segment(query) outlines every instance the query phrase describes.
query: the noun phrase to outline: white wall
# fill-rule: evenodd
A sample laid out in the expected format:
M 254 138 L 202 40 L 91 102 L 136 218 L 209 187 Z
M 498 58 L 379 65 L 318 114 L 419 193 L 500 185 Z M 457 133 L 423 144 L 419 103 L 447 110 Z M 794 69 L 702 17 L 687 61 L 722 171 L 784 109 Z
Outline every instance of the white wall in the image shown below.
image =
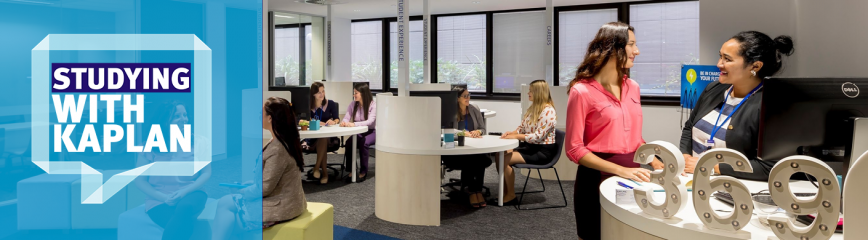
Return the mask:
M 795 42 L 795 51 L 793 57 L 799 59 L 794 67 L 798 76 L 811 77 L 868 77 L 868 68 L 863 66 L 868 62 L 868 46 L 863 41 L 868 38 L 868 31 L 864 30 L 865 23 L 868 23 L 868 14 L 864 14 L 868 6 L 868 1 L 858 0 L 814 1 L 810 0 L 797 0 L 795 4 L 795 15 L 798 26 Z
M 332 62 L 333 74 L 330 79 L 326 79 L 330 81 L 347 82 L 352 81 L 351 50 L 351 19 L 332 17 L 332 31 L 331 35 L 332 47 Z
M 719 51 L 722 44 L 741 31 L 753 30 L 762 32 L 774 38 L 780 35 L 789 35 L 793 37 L 796 33 L 795 4 L 795 0 L 765 0 L 761 1 L 749 0 L 700 0 L 700 65 L 716 65 L 719 58 Z M 783 70 L 782 75 L 793 75 L 794 67 Z M 795 63 L 793 61 L 784 64 Z

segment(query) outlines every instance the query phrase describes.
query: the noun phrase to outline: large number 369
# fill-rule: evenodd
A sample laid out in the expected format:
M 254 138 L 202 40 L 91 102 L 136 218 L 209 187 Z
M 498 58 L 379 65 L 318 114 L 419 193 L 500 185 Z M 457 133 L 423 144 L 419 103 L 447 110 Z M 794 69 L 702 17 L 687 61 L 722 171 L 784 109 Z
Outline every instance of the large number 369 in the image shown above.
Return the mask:
M 769 191 L 775 203 L 791 214 L 800 215 L 816 213 L 816 218 L 812 224 L 806 228 L 798 228 L 793 225 L 794 219 L 787 217 L 771 217 L 769 222 L 775 235 L 782 240 L 797 240 L 810 239 L 825 240 L 831 237 L 837 225 L 840 205 L 840 186 L 831 168 L 820 160 L 806 156 L 792 156 L 779 161 L 771 171 L 769 179 Z M 750 193 L 745 185 L 733 177 L 725 176 L 710 179 L 713 167 L 718 164 L 729 164 L 735 171 L 752 172 L 751 164 L 743 154 L 730 149 L 713 149 L 704 153 L 697 162 L 693 182 L 693 201 L 696 213 L 707 228 L 735 231 L 742 229 L 749 221 L 754 210 Z M 658 217 L 670 218 L 683 208 L 687 193 L 686 188 L 680 182 L 678 176 L 684 168 L 684 159 L 673 144 L 661 141 L 655 141 L 642 146 L 636 152 L 634 162 L 648 164 L 656 156 L 660 157 L 665 167 L 652 173 L 652 182 L 664 186 L 666 199 L 661 205 L 648 196 L 649 189 L 640 187 L 634 188 L 634 196 L 639 207 L 647 214 Z M 789 187 L 788 180 L 795 173 L 806 173 L 814 176 L 819 182 L 819 189 L 816 196 L 808 200 L 796 199 Z M 736 208 L 726 219 L 714 213 L 709 204 L 711 194 L 716 191 L 727 191 L 732 197 Z

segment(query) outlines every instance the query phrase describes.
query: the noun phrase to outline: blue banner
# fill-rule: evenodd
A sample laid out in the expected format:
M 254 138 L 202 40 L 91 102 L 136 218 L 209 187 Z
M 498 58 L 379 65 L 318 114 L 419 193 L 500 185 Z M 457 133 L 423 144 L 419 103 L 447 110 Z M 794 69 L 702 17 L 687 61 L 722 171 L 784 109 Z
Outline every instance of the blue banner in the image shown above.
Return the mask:
M 681 104 L 682 108 L 693 109 L 701 94 L 709 83 L 718 80 L 720 71 L 718 67 L 713 65 L 683 65 L 681 73 Z
M 29 0 L 0 2 L 0 78 L 0 239 L 212 239 L 261 239 L 261 179 L 261 171 L 253 171 L 261 162 L 262 54 L 262 1 L 86 0 Z M 220 183 L 253 183 L 245 189 L 226 188 Z

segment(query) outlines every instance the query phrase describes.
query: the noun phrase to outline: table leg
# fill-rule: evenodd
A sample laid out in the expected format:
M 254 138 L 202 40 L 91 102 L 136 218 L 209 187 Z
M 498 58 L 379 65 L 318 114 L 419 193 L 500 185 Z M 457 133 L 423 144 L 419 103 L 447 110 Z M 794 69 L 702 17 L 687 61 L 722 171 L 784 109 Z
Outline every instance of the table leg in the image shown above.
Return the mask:
M 357 170 L 356 159 L 358 156 L 357 147 L 358 141 L 357 134 L 353 134 L 352 137 L 352 156 L 351 160 L 352 164 L 352 173 L 351 171 L 352 177 L 352 182 L 356 182 L 357 180 Z
M 499 174 L 499 187 L 498 202 L 498 206 L 503 206 L 504 183 L 505 178 L 504 177 L 504 152 L 499 152 L 498 154 L 499 170 L 498 168 Z

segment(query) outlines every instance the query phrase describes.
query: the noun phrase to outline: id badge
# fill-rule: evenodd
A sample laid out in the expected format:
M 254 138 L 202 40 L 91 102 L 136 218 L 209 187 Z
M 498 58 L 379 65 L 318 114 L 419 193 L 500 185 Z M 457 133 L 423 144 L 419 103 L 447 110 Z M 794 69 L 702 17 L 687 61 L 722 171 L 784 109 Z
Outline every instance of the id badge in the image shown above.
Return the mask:
M 709 150 L 711 149 L 714 148 L 714 142 L 713 140 L 710 140 L 706 141 L 705 145 L 708 151 Z

